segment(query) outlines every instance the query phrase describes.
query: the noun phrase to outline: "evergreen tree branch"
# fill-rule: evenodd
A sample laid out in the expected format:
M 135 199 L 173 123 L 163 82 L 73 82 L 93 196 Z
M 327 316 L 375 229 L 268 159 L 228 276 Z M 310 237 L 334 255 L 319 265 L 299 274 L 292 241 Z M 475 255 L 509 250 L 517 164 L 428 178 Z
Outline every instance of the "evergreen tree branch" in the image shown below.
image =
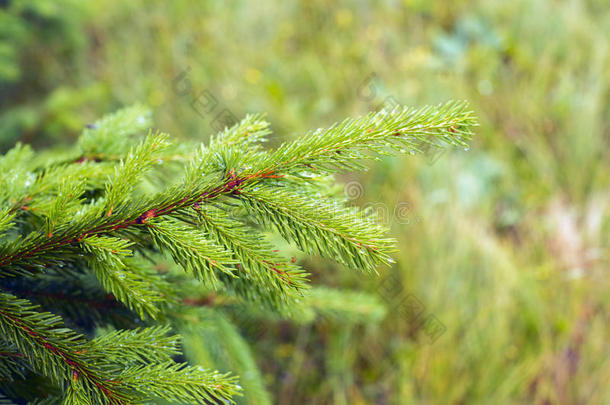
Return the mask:
M 261 185 L 243 188 L 240 194 L 249 210 L 263 225 L 272 226 L 287 240 L 295 242 L 300 249 L 308 253 L 315 253 L 338 261 L 350 267 L 370 271 L 374 270 L 378 264 L 389 264 L 393 262 L 390 256 L 393 250 L 394 240 L 385 237 L 386 230 L 378 225 L 373 218 L 368 218 L 353 209 L 343 207 L 336 201 L 325 201 L 322 196 L 309 196 Z
M 278 170 L 288 171 L 292 168 L 328 164 L 327 168 L 349 165 L 363 156 L 362 149 L 367 148 L 381 153 L 388 140 L 401 140 L 413 149 L 417 146 L 416 141 L 438 139 L 460 145 L 470 134 L 469 129 L 475 122 L 465 103 L 453 103 L 436 108 L 428 107 L 418 110 L 406 109 L 390 112 L 384 111 L 370 115 L 358 120 L 349 120 L 326 131 L 319 131 L 293 143 L 281 147 L 259 166 L 260 171 L 253 172 L 251 168 L 238 173 L 233 168 L 223 176 L 219 184 L 216 176 L 211 176 L 212 181 L 201 181 L 201 175 L 209 179 L 201 170 L 201 164 L 191 163 L 183 188 L 191 192 L 186 194 L 177 187 L 152 199 L 157 202 L 156 207 L 140 208 L 140 212 L 123 212 L 119 218 L 100 222 L 96 217 L 91 218 L 92 229 L 86 230 L 79 236 L 66 235 L 46 241 L 39 235 L 34 234 L 26 243 L 16 243 L 8 249 L 12 253 L 4 254 L 0 250 L 0 268 L 26 261 L 31 262 L 36 256 L 47 254 L 52 250 L 72 244 L 85 237 L 104 234 L 135 225 L 140 225 L 149 219 L 164 215 L 169 215 L 183 208 L 189 208 L 212 200 L 222 195 L 239 195 L 240 189 L 249 184 L 255 184 L 269 178 L 276 181 L 284 175 L 277 174 Z M 125 176 L 129 180 L 135 172 L 142 172 L 153 160 L 145 157 L 145 163 L 140 169 L 128 170 L 131 164 L 121 166 L 125 169 L 117 173 L 117 180 Z M 153 137 L 139 147 L 144 155 L 152 153 L 157 143 Z M 352 263 L 350 259 L 357 251 L 342 255 L 343 260 L 360 267 L 359 259 Z M 120 189 L 129 189 L 128 181 L 123 181 Z M 107 198 L 105 206 L 111 207 L 113 198 Z M 114 196 L 120 195 L 113 188 L 107 189 Z M 12 269 L 12 273 L 23 273 L 23 269 Z M 205 152 L 198 160 L 209 155 Z M 112 214 L 111 208 L 106 215 Z M 372 258 L 378 256 L 373 252 Z M 301 241 L 302 246 L 308 245 Z M 163 143 L 162 137 L 158 143 Z
M 261 298 L 266 300 L 276 298 L 280 298 L 284 303 L 296 295 L 301 295 L 303 290 L 307 288 L 306 281 L 306 273 L 291 260 L 287 260 L 273 251 L 273 247 L 260 235 L 236 220 L 230 218 L 225 211 L 207 204 L 197 210 L 202 228 L 215 238 L 218 244 L 228 247 L 237 262 L 238 272 L 247 274 L 247 278 L 253 282 L 245 286 L 244 293 L 251 291 L 253 287 L 258 287 L 256 291 L 267 290 L 251 298 Z M 241 274 L 239 279 L 245 277 Z
M 5 338 L 18 350 L 36 371 L 50 378 L 62 387 L 76 387 L 76 392 L 72 396 L 68 390 L 69 402 L 73 396 L 86 402 L 124 405 L 134 401 L 156 397 L 193 402 L 220 398 L 228 400 L 240 390 L 234 377 L 187 366 L 170 361 L 169 357 L 176 352 L 176 341 L 174 337 L 164 338 L 167 328 L 157 328 L 115 333 L 90 341 L 63 326 L 60 318 L 49 313 L 35 311 L 37 306 L 9 294 L 0 292 L 0 330 Z M 141 363 L 124 369 L 119 364 Z M 111 357 L 114 353 L 123 357 Z
M 34 154 L 30 148 L 19 145 L 0 158 L 0 309 L 0 374 L 20 375 L 14 367 L 27 364 L 28 378 L 55 383 L 56 388 L 43 387 L 47 403 L 82 404 L 125 404 L 161 398 L 192 403 L 228 401 L 240 390 L 233 377 L 171 361 L 178 352 L 178 341 L 165 326 L 104 333 L 92 341 L 64 326 L 62 319 L 17 296 L 25 296 L 61 314 L 68 314 L 69 325 L 84 333 L 93 333 L 94 322 L 114 322 L 121 315 L 131 329 L 142 318 L 187 321 L 204 309 L 197 296 L 213 293 L 219 302 L 229 302 L 255 309 L 254 302 L 303 315 L 303 319 L 313 320 L 316 314 L 340 320 L 382 316 L 378 304 L 367 296 L 320 289 L 305 295 L 307 275 L 294 261 L 283 258 L 263 236 L 264 228 L 272 229 L 307 253 L 318 254 L 352 267 L 374 272 L 378 264 L 390 264 L 394 242 L 371 216 L 330 195 L 333 172 L 363 168 L 363 161 L 396 150 L 417 154 L 430 146 L 465 145 L 475 121 L 464 102 L 420 109 L 399 108 L 344 121 L 325 130 L 321 129 L 269 152 L 261 147 L 270 129 L 261 116 L 250 116 L 218 135 L 195 153 L 168 144 L 166 135 L 149 135 L 128 150 L 132 135 L 148 125 L 144 108 L 135 107 L 105 118 L 86 129 L 76 149 L 57 157 Z M 204 287 L 169 264 L 168 274 L 161 274 L 143 262 L 158 260 L 160 252 L 168 254 L 175 263 L 204 283 Z M 187 162 L 184 177 L 175 183 L 177 165 L 167 161 Z M 240 343 L 230 327 L 225 337 L 239 347 Z M 245 208 L 238 216 L 231 207 Z
M 151 110 L 141 105 L 135 105 L 130 107 L 122 109 L 112 114 L 106 116 L 86 128 L 79 140 L 78 145 L 79 153 L 81 154 L 80 159 L 103 159 L 109 155 L 121 155 L 132 146 L 132 141 L 130 136 L 148 128 L 151 123 Z
M 268 157 L 267 161 L 259 161 L 258 169 L 269 173 L 280 174 L 297 173 L 307 168 L 331 173 L 340 170 L 360 170 L 365 168 L 359 161 L 369 158 L 374 154 L 388 154 L 387 149 L 414 154 L 423 152 L 425 146 L 440 147 L 444 144 L 464 147 L 472 135 L 471 128 L 476 124 L 476 120 L 467 103 L 461 102 L 450 102 L 437 106 L 428 106 L 418 109 L 407 107 L 397 107 L 391 110 L 384 110 L 354 119 L 350 118 L 325 130 L 319 129 L 292 142 L 282 144 Z
M 172 219 L 155 219 L 147 222 L 148 229 L 156 246 L 162 251 L 167 251 L 178 265 L 182 266 L 187 272 L 192 273 L 197 279 L 202 280 L 208 285 L 214 287 L 218 287 L 218 271 L 233 277 L 235 277 L 230 266 L 237 263 L 228 250 L 220 245 L 216 244 L 199 230 Z
M 4 289 L 14 295 L 27 298 L 49 311 L 60 315 L 65 319 L 69 319 L 74 326 L 82 330 L 90 330 L 94 325 L 102 322 L 119 327 L 131 327 L 134 319 L 133 313 L 122 305 L 112 294 L 108 294 L 101 286 L 97 278 L 87 267 L 87 263 L 83 261 L 68 264 L 62 268 L 50 268 L 44 273 L 40 273 L 32 277 L 16 277 L 0 280 Z M 160 291 L 165 291 L 155 284 L 155 278 L 151 278 L 150 288 Z M 172 300 L 172 293 L 166 294 Z
M 111 358 L 116 358 L 122 369 L 124 365 L 135 365 L 151 363 L 165 363 L 171 360 L 173 356 L 180 355 L 179 347 L 180 337 L 175 335 L 167 336 L 171 329 L 167 326 L 155 326 L 146 328 L 139 328 L 131 330 L 122 330 L 106 333 L 90 341 L 89 344 L 92 350 L 96 350 Z
M 90 362 L 84 351 L 88 344 L 83 337 L 64 327 L 59 317 L 48 313 L 34 311 L 38 308 L 26 300 L 20 299 L 12 295 L 0 292 L 0 329 L 5 339 L 15 346 L 18 351 L 23 354 L 34 370 L 50 378 L 60 385 L 69 384 L 72 379 L 83 378 L 89 385 L 92 392 L 109 404 L 123 404 L 127 402 L 124 393 L 117 390 L 113 383 L 106 379 L 89 366 Z
M 130 195 L 138 179 L 157 162 L 161 152 L 170 145 L 167 141 L 168 136 L 164 134 L 160 134 L 155 136 L 149 136 L 129 153 L 126 159 L 119 164 L 116 169 L 115 175 L 109 179 L 106 185 L 105 202 L 106 216 L 110 216 L 113 210 L 118 203 L 127 204 L 130 202 Z
M 155 319 L 159 312 L 158 304 L 174 302 L 171 292 L 171 288 L 155 271 L 146 271 L 144 266 L 132 256 L 133 252 L 129 248 L 134 244 L 126 240 L 119 238 L 104 236 L 91 236 L 81 242 L 84 249 L 90 256 L 89 264 L 102 286 L 130 309 L 136 311 L 141 318 L 148 316 Z
M 252 115 L 248 115 L 238 123 L 230 128 L 226 128 L 211 139 L 208 150 L 215 151 L 218 146 L 222 145 L 226 147 L 253 147 L 258 150 L 257 144 L 266 142 L 266 137 L 271 134 L 269 127 L 270 124 L 263 119 L 263 115 L 257 114 Z
M 235 403 L 232 398 L 240 393 L 241 387 L 236 384 L 236 378 L 216 371 L 210 371 L 197 366 L 188 366 L 171 362 L 158 364 L 137 366 L 128 368 L 120 374 L 121 381 L 149 398 L 156 397 L 171 401 L 185 401 L 189 403 L 197 403 L 220 400 L 231 403 Z

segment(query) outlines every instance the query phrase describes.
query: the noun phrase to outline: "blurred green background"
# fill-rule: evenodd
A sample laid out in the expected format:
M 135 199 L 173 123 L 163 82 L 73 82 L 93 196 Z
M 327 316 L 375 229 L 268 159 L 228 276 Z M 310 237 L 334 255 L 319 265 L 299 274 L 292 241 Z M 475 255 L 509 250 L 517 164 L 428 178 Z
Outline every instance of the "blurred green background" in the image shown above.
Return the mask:
M 282 322 L 260 338 L 251 338 L 257 363 L 275 404 L 360 404 L 610 404 L 610 281 L 608 275 L 610 230 L 610 6 L 606 0 L 340 1 L 331 3 L 319 0 L 253 2 L 143 1 L 0 1 L 0 150 L 5 151 L 19 140 L 40 147 L 72 144 L 86 124 L 121 107 L 141 102 L 153 108 L 156 127 L 177 138 L 206 141 L 218 126 L 253 112 L 266 112 L 275 132 L 271 145 L 341 119 L 396 102 L 416 106 L 454 99 L 468 99 L 481 122 L 470 150 L 450 150 L 438 156 L 404 156 L 384 159 L 367 173 L 345 175 L 346 193 L 353 203 L 381 211 L 400 244 L 394 269 L 380 269 L 380 277 L 363 275 L 317 259 L 303 259 L 314 283 L 369 292 L 387 307 L 384 319 L 360 322 L 340 317 L 302 326 Z M 185 341 L 190 359 L 204 363 L 192 338 Z

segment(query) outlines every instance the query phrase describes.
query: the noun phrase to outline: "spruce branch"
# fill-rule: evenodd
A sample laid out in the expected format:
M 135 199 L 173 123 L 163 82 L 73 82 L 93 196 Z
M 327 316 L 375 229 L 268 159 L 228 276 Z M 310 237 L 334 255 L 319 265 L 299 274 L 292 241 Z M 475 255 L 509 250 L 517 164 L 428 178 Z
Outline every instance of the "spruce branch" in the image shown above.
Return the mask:
M 90 159 L 95 160 L 105 159 L 109 156 L 122 156 L 132 145 L 132 141 L 131 136 L 140 132 L 150 127 L 152 114 L 150 109 L 141 105 L 135 105 L 118 111 L 113 114 L 108 115 L 92 124 L 87 126 L 79 139 L 77 150 L 76 152 L 80 154 L 79 160 L 86 160 Z
M 265 225 L 274 227 L 284 238 L 297 244 L 300 249 L 308 253 L 315 253 L 338 261 L 350 267 L 371 271 L 379 264 L 389 264 L 393 262 L 390 255 L 393 250 L 394 241 L 384 236 L 387 231 L 373 218 L 367 217 L 352 208 L 342 207 L 338 201 L 326 201 L 322 195 L 304 195 L 263 185 L 242 188 L 241 194 L 249 211 Z
M 465 147 L 472 134 L 471 129 L 477 122 L 465 101 L 457 101 L 435 106 L 428 106 L 418 109 L 407 107 L 397 107 L 391 110 L 386 109 L 357 118 L 351 118 L 325 129 L 319 129 L 291 142 L 282 144 L 264 161 L 260 161 L 258 167 L 266 172 L 279 174 L 298 173 L 303 170 L 312 169 L 322 172 L 332 173 L 338 170 L 361 170 L 365 168 L 361 161 L 372 157 L 376 154 L 388 154 L 390 150 L 411 154 L 422 153 L 426 147 L 460 146 Z
M 125 327 L 131 324 L 134 314 L 122 305 L 114 296 L 103 289 L 95 274 L 87 268 L 87 261 L 68 264 L 63 267 L 51 268 L 33 277 L 16 277 L 0 280 L 7 292 L 17 296 L 25 297 L 49 311 L 57 314 L 70 321 L 71 325 L 81 330 L 89 330 L 93 325 L 102 323 L 119 327 Z M 168 289 L 169 284 L 162 277 L 154 278 L 150 277 L 148 289 L 164 292 L 168 297 L 168 301 L 172 302 L 172 293 Z M 151 270 L 143 272 L 138 268 L 138 273 L 148 276 Z
M 141 208 L 141 213 L 125 212 L 119 220 L 109 220 L 75 238 L 62 238 L 54 243 L 44 243 L 40 246 L 28 244 L 21 252 L 0 256 L 0 268 L 25 258 L 30 259 L 49 250 L 44 246 L 64 246 L 73 243 L 82 237 L 101 234 L 142 223 L 153 217 L 170 214 L 184 208 L 191 208 L 196 204 L 205 203 L 222 195 L 239 194 L 241 188 L 247 185 L 272 180 L 279 180 L 288 173 L 303 175 L 302 171 L 317 168 L 325 172 L 340 168 L 361 168 L 360 160 L 367 157 L 366 151 L 381 153 L 388 147 L 413 152 L 421 151 L 422 143 L 433 143 L 438 146 L 443 142 L 462 146 L 471 135 L 470 128 L 477 123 L 464 102 L 450 103 L 437 107 L 427 107 L 417 110 L 406 108 L 370 114 L 360 119 L 349 119 L 324 131 L 319 130 L 296 141 L 281 146 L 271 154 L 256 153 L 244 155 L 236 151 L 230 154 L 217 153 L 226 168 L 232 167 L 221 177 L 221 182 L 201 181 L 200 176 L 216 178 L 201 171 L 209 166 L 201 164 L 209 156 L 209 152 L 201 153 L 189 166 L 183 187 L 191 193 L 186 195 L 179 187 L 170 190 L 173 196 L 162 193 L 152 200 L 167 200 L 153 207 Z M 151 165 L 154 159 L 152 155 L 157 146 L 165 146 L 165 136 L 150 137 L 132 152 L 132 157 L 118 169 L 115 178 L 117 185 L 108 182 L 107 191 L 110 196 L 106 198 L 107 216 L 112 213 L 113 202 L 120 194 L 118 190 L 128 192 L 132 186 L 129 180 L 134 180 Z M 231 161 L 240 156 L 244 159 L 241 166 Z M 142 154 L 141 162 L 136 158 Z
M 139 178 L 156 163 L 162 151 L 169 146 L 167 134 L 159 134 L 155 136 L 149 136 L 136 147 L 132 148 L 126 159 L 120 163 L 116 170 L 115 175 L 109 179 L 106 185 L 105 204 L 106 216 L 112 215 L 112 211 L 120 200 L 124 203 L 130 203 L 129 197 L 134 186 Z
M 266 137 L 271 134 L 269 127 L 270 124 L 263 119 L 264 115 L 254 114 L 248 115 L 242 120 L 231 128 L 226 128 L 211 139 L 208 150 L 212 151 L 222 145 L 226 147 L 245 147 L 249 146 L 259 150 L 261 143 L 266 142 Z
M 84 351 L 87 345 L 86 340 L 80 335 L 64 327 L 59 317 L 49 313 L 35 311 L 37 307 L 26 300 L 18 298 L 12 295 L 0 292 L 0 329 L 4 338 L 12 344 L 27 360 L 34 370 L 46 376 L 62 386 L 69 383 L 73 379 L 83 378 L 90 384 L 93 392 L 111 404 L 122 404 L 126 399 L 122 393 L 117 391 L 114 386 L 95 370 L 88 366 L 89 361 Z
M 129 259 L 133 252 L 128 248 L 133 244 L 125 239 L 105 236 L 92 236 L 82 241 L 83 249 L 91 255 L 89 260 L 91 268 L 105 290 L 111 293 L 120 301 L 136 312 L 143 318 L 147 315 L 155 319 L 160 309 L 155 304 L 163 301 L 162 295 L 155 289 L 151 287 L 153 275 L 143 276 L 134 267 L 129 265 L 135 262 Z
M 228 247 L 236 261 L 238 270 L 247 274 L 249 280 L 255 281 L 253 286 L 233 286 L 238 289 L 243 288 L 242 294 L 247 294 L 248 291 L 272 306 L 278 307 L 278 297 L 283 301 L 289 301 L 291 297 L 302 294 L 303 290 L 307 288 L 306 281 L 306 273 L 291 259 L 284 258 L 275 252 L 272 246 L 259 234 L 238 221 L 229 217 L 224 210 L 210 205 L 202 206 L 197 210 L 202 228 L 209 234 L 213 236 L 217 243 Z M 228 281 L 239 282 L 240 278 Z
M 210 371 L 198 366 L 188 366 L 171 362 L 157 364 L 136 366 L 128 368 L 120 374 L 120 380 L 147 397 L 156 397 L 171 401 L 185 401 L 189 403 L 200 403 L 206 401 L 224 400 L 225 402 L 234 403 L 232 398 L 239 394 L 241 387 L 236 384 L 236 379 L 228 374 L 223 374 L 216 371 Z
M 90 341 L 91 350 L 96 350 L 103 353 L 107 356 L 117 359 L 120 363 L 121 367 L 127 365 L 134 365 L 151 363 L 165 363 L 171 360 L 175 356 L 180 355 L 179 345 L 180 337 L 176 335 L 168 335 L 172 329 L 167 326 L 156 326 L 144 328 L 138 328 L 130 330 L 120 330 L 102 334 L 102 335 Z
M 150 133 L 138 143 L 131 136 L 148 126 L 145 108 L 137 106 L 112 115 L 87 128 L 75 148 L 58 157 L 34 153 L 29 147 L 19 145 L 0 158 L 0 376 L 22 377 L 17 368 L 56 387 L 43 386 L 48 400 L 68 404 L 139 403 L 157 398 L 194 403 L 232 400 L 240 389 L 232 376 L 172 361 L 178 353 L 178 337 L 160 321 L 175 325 L 194 319 L 211 304 L 199 298 L 211 295 L 221 304 L 227 302 L 253 310 L 265 304 L 277 314 L 300 313 L 313 320 L 315 313 L 330 318 L 380 317 L 383 311 L 369 296 L 320 289 L 308 290 L 307 273 L 292 259 L 285 258 L 266 237 L 267 230 L 278 234 L 307 253 L 321 255 L 353 268 L 374 272 L 378 265 L 391 263 L 394 242 L 374 217 L 331 194 L 336 171 L 364 168 L 363 161 L 396 151 L 413 153 L 445 145 L 465 145 L 476 122 L 464 103 L 451 103 L 422 109 L 399 108 L 374 113 L 313 132 L 270 151 L 261 146 L 271 131 L 261 115 L 252 115 L 212 138 L 209 145 L 190 150 L 169 144 L 167 135 Z M 231 345 L 244 345 L 219 313 L 217 319 Z M 109 331 L 119 317 L 123 330 Z M 258 392 L 262 386 L 258 380 L 248 382 Z M 167 254 L 176 265 L 163 260 Z M 142 329 L 141 319 L 151 326 Z
M 166 329 L 135 330 L 127 332 L 112 333 L 104 337 L 91 341 L 65 327 L 60 318 L 49 313 L 35 311 L 39 307 L 12 295 L 0 292 L 0 330 L 5 338 L 22 354 L 34 370 L 48 377 L 65 389 L 77 387 L 74 393 L 68 390 L 68 396 L 82 399 L 86 403 L 102 403 L 122 405 L 155 397 L 193 402 L 201 400 L 229 399 L 238 392 L 234 377 L 187 366 L 166 359 L 176 351 L 175 338 L 165 339 L 160 336 L 166 333 Z M 111 353 L 118 354 L 119 346 L 122 351 L 121 356 L 107 357 Z M 132 363 L 141 363 L 144 359 L 146 365 L 123 366 Z M 119 358 L 119 362 L 114 364 L 111 360 Z
M 15 213 L 21 217 L 25 217 L 28 215 L 43 215 L 53 203 L 68 178 L 70 182 L 85 181 L 85 191 L 90 192 L 102 188 L 110 175 L 114 172 L 115 168 L 113 164 L 106 162 L 83 162 L 76 165 L 60 165 L 48 167 L 46 166 L 35 172 L 28 172 L 28 176 L 23 191 L 19 194 L 19 198 L 11 198 L 10 212 Z
M 167 251 L 175 261 L 187 271 L 192 273 L 196 278 L 215 288 L 218 286 L 218 271 L 236 278 L 230 266 L 238 263 L 226 248 L 216 244 L 199 230 L 172 219 L 155 219 L 147 222 L 147 228 L 151 235 L 156 246 L 162 251 Z

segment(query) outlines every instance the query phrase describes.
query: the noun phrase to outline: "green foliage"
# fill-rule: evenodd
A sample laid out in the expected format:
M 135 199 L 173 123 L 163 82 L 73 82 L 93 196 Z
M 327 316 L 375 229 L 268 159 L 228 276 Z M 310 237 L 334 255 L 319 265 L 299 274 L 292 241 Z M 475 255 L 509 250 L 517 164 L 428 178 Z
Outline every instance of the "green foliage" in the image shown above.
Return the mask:
M 266 135 L 272 147 L 306 132 L 314 122 L 320 127 L 391 104 L 424 105 L 446 99 L 468 99 L 482 124 L 468 154 L 460 150 L 409 159 L 385 158 L 369 173 L 346 173 L 340 179 L 361 185 L 349 202 L 376 211 L 398 241 L 392 269 L 378 278 L 339 269 L 333 261 L 306 256 L 274 234 L 251 232 L 241 224 L 237 234 L 262 242 L 260 252 L 306 268 L 314 285 L 307 295 L 313 297 L 319 285 L 347 288 L 377 297 L 387 316 L 378 324 L 354 311 L 355 326 L 335 324 L 347 314 L 328 317 L 307 306 L 286 323 L 238 298 L 251 294 L 254 302 L 276 309 L 292 290 L 270 269 L 271 285 L 218 274 L 226 290 L 217 295 L 158 257 L 154 268 L 135 251 L 139 271 L 163 274 L 155 289 L 162 296 L 181 300 L 168 286 L 188 290 L 189 306 L 171 314 L 197 329 L 184 341 L 187 360 L 209 368 L 238 373 L 245 394 L 236 401 L 254 403 L 245 379 L 247 372 L 228 360 L 235 347 L 210 335 L 211 320 L 197 316 L 203 304 L 226 316 L 248 342 L 273 404 L 486 403 L 604 404 L 609 402 L 610 349 L 607 263 L 610 240 L 610 147 L 608 140 L 610 109 L 610 10 L 608 0 L 436 0 L 412 0 L 367 2 L 310 0 L 255 2 L 128 1 L 10 0 L 1 9 L 12 15 L 0 22 L 0 64 L 7 63 L 19 78 L 0 87 L 0 148 L 5 152 L 18 140 L 37 149 L 56 143 L 56 149 L 32 155 L 36 165 L 49 174 L 46 182 L 29 189 L 43 206 L 54 200 L 61 179 L 76 168 L 65 164 L 46 169 L 47 162 L 65 162 L 82 157 L 72 147 L 85 126 L 118 107 L 144 101 L 154 112 L 155 124 L 181 141 L 164 161 L 163 174 L 145 175 L 135 192 L 144 197 L 157 191 L 164 181 L 182 178 L 184 162 L 201 149 L 193 146 L 209 138 L 216 115 L 226 107 L 238 118 L 247 112 L 266 112 L 274 136 Z M 20 291 L 35 294 L 43 307 L 64 317 L 106 323 L 108 315 L 117 328 L 131 328 L 134 314 L 120 311 L 92 272 L 80 273 L 68 266 L 47 269 L 45 279 Z M 412 296 L 447 327 L 445 333 L 431 344 L 425 333 L 405 312 L 400 299 Z M 80 164 L 91 189 L 102 190 L 120 158 L 106 161 L 85 160 Z M 218 102 L 213 112 L 195 111 L 193 101 L 205 91 Z M 26 373 L 31 384 L 12 396 L 32 396 L 33 385 L 53 390 L 42 378 Z M 329 307 L 358 309 L 358 301 L 333 299 Z M 0 176 L 2 188 L 19 186 L 29 178 L 17 175 L 12 182 Z M 230 224 L 237 220 L 245 207 L 231 202 Z M 387 282 L 401 292 L 394 297 L 379 286 Z M 309 186 L 320 191 L 329 181 L 320 177 Z M 222 167 L 223 160 L 209 155 L 208 166 Z M 11 216 L 30 203 L 15 200 Z M 344 194 L 344 187 L 332 180 L 334 194 Z M 66 288 L 75 292 L 69 299 L 56 293 Z M 132 145 L 130 139 L 120 152 L 122 157 Z M 250 137 L 241 131 L 235 142 Z M 180 217 L 192 222 L 199 221 L 190 215 Z M 258 114 L 250 121 L 262 125 Z M 19 216 L 9 221 L 19 226 Z
M 0 374 L 15 387 L 6 392 L 16 398 L 35 375 L 47 379 L 51 386 L 25 395 L 26 400 L 42 399 L 70 404 L 123 404 L 156 399 L 192 403 L 234 400 L 241 390 L 234 376 L 175 361 L 180 353 L 178 337 L 169 333 L 182 328 L 193 318 L 209 322 L 229 349 L 231 361 L 223 364 L 246 374 L 244 387 L 263 403 L 271 402 L 246 343 L 225 315 L 200 303 L 202 291 L 226 301 L 229 309 L 239 306 L 311 322 L 318 314 L 329 319 L 379 322 L 384 312 L 374 298 L 326 289 L 307 290 L 307 275 L 301 267 L 275 250 L 263 232 L 268 227 L 306 253 L 319 254 L 353 268 L 372 271 L 380 264 L 390 264 L 393 244 L 375 218 L 335 197 L 328 187 L 328 175 L 341 169 L 361 169 L 366 150 L 385 154 L 396 150 L 417 152 L 416 142 L 463 146 L 476 122 L 464 102 L 420 109 L 399 108 L 385 110 L 318 131 L 269 151 L 260 147 L 269 127 L 259 116 L 250 116 L 222 133 L 197 153 L 176 157 L 180 150 L 170 145 L 168 135 L 149 135 L 139 141 L 129 137 L 144 129 L 146 110 L 136 106 L 106 117 L 85 131 L 74 149 L 61 156 L 34 155 L 30 148 L 19 145 L 0 158 L 4 178 L 11 180 L 0 192 L 2 242 L 0 246 Z M 91 310 L 113 303 L 109 310 L 97 312 L 94 322 L 73 306 L 83 305 Z M 170 175 L 173 161 L 183 162 L 184 174 L 176 180 Z M 47 295 L 56 294 L 50 301 L 57 313 L 41 309 Z M 163 258 L 170 258 L 198 282 L 179 271 Z M 85 293 L 86 303 L 70 303 Z M 163 262 L 164 269 L 153 267 Z
M 103 288 L 121 302 L 137 313 L 141 317 L 149 316 L 155 318 L 159 311 L 155 304 L 165 300 L 159 288 L 159 284 L 163 283 L 163 280 L 149 277 L 155 273 L 147 271 L 145 262 L 139 266 L 137 260 L 131 257 L 132 251 L 127 248 L 134 244 L 124 239 L 102 236 L 92 236 L 82 240 L 83 249 L 90 255 L 89 264 Z

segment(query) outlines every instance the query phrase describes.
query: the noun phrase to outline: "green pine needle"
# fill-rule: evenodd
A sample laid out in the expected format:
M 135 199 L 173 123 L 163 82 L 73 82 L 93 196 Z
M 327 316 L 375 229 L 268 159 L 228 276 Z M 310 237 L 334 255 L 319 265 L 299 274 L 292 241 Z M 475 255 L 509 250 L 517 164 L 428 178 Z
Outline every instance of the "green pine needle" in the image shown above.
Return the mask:
M 365 162 L 393 152 L 420 153 L 431 148 L 465 146 L 477 121 L 465 102 L 454 102 L 434 107 L 385 110 L 320 129 L 270 151 L 262 146 L 271 130 L 261 115 L 251 115 L 214 137 L 207 146 L 170 145 L 167 135 L 150 133 L 139 141 L 134 135 L 149 128 L 149 110 L 137 105 L 104 118 L 85 130 L 76 147 L 61 154 L 35 153 L 27 146 L 17 145 L 0 159 L 0 390 L 7 381 L 21 389 L 34 378 L 48 403 L 121 405 L 162 399 L 187 403 L 232 403 L 242 390 L 234 376 L 174 361 L 180 354 L 180 341 L 175 331 L 190 323 L 204 329 L 206 318 L 217 327 L 237 369 L 244 370 L 254 363 L 250 355 L 238 360 L 238 354 L 248 352 L 234 325 L 222 313 L 243 309 L 237 318 L 265 310 L 274 316 L 290 315 L 302 322 L 312 322 L 317 315 L 339 321 L 380 320 L 385 312 L 383 306 L 368 295 L 318 288 L 310 290 L 306 271 L 292 258 L 278 251 L 270 236 L 278 235 L 307 254 L 319 255 L 352 268 L 375 272 L 378 266 L 391 264 L 395 243 L 376 217 L 336 197 L 333 174 L 345 170 L 363 170 Z M 247 389 L 263 402 L 271 402 L 258 374 L 244 378 Z

